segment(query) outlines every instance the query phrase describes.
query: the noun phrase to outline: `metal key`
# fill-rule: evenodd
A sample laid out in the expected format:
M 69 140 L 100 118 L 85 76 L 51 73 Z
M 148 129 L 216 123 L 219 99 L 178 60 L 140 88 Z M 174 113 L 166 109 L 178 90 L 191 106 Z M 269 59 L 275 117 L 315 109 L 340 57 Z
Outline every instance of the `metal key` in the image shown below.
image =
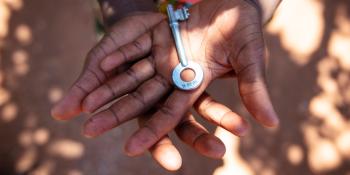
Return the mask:
M 189 15 L 188 8 L 184 7 L 175 11 L 174 12 L 173 6 L 169 4 L 167 7 L 167 9 L 169 20 L 169 24 L 174 38 L 177 51 L 180 63 L 177 65 L 173 71 L 172 76 L 173 81 L 175 85 L 179 88 L 183 90 L 191 90 L 195 89 L 200 86 L 203 80 L 204 76 L 203 70 L 199 64 L 192 61 L 188 61 L 185 50 L 182 40 L 178 21 L 184 21 L 188 19 L 190 14 Z M 187 69 L 191 69 L 195 74 L 195 78 L 191 81 L 186 81 L 182 80 L 181 75 L 182 72 Z

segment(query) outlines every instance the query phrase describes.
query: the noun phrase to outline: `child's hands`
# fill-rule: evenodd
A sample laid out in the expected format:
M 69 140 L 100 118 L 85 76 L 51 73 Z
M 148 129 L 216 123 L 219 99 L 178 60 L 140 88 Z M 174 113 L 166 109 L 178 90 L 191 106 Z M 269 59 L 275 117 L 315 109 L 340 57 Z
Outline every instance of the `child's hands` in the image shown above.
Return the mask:
M 129 140 L 125 150 L 131 155 L 137 155 L 142 153 L 153 145 L 161 138 L 177 126 L 185 114 L 193 105 L 212 81 L 226 75 L 232 75 L 237 77 L 241 98 L 248 110 L 258 122 L 265 126 L 274 126 L 278 125 L 278 119 L 269 98 L 265 83 L 264 70 L 264 46 L 260 14 L 255 7 L 243 0 L 207 0 L 199 3 L 191 8 L 191 16 L 189 20 L 181 24 L 182 35 L 188 58 L 202 65 L 205 74 L 205 78 L 202 84 L 198 89 L 191 91 L 174 90 L 172 85 L 171 74 L 178 61 L 173 39 L 166 19 L 162 19 L 156 27 L 136 39 L 121 47 L 101 60 L 100 66 L 106 73 L 125 64 L 135 63 L 129 69 L 115 77 L 89 94 L 84 100 L 83 107 L 86 111 L 93 111 L 113 98 L 129 94 L 114 104 L 110 108 L 95 115 L 85 125 L 85 134 L 95 136 L 115 127 L 143 113 L 158 103 L 162 98 L 167 97 L 163 106 L 145 123 L 144 127 L 137 131 Z M 198 112 L 204 112 L 203 116 L 213 123 L 226 129 L 235 134 L 239 135 L 243 133 L 247 127 L 244 120 L 230 110 L 209 101 L 205 103 L 199 99 L 199 105 L 195 105 Z M 207 110 L 214 106 L 216 110 Z M 144 17 L 143 21 L 150 21 Z M 151 55 L 147 56 L 152 50 Z
M 125 44 L 133 41 L 138 37 L 146 32 L 153 26 L 159 23 L 165 17 L 157 13 L 139 13 L 118 22 L 96 47 L 93 48 L 89 54 L 83 72 L 66 95 L 52 110 L 52 114 L 56 119 L 63 120 L 69 120 L 83 111 L 82 105 L 86 111 L 91 112 L 106 104 L 116 99 L 129 91 L 134 91 L 133 86 L 122 86 L 129 81 L 124 81 L 120 84 L 112 84 L 114 81 L 126 78 L 125 74 L 117 74 L 114 70 L 105 72 L 99 67 L 104 57 L 118 49 Z M 209 157 L 216 158 L 222 157 L 225 151 L 224 145 L 218 138 L 211 134 L 193 118 L 190 114 L 186 114 L 175 130 L 181 140 L 188 144 L 200 153 Z M 155 143 L 150 150 L 155 160 L 168 170 L 177 170 L 181 165 L 181 157 L 178 151 L 172 143 L 168 136 L 164 136 Z M 93 119 L 89 120 L 90 126 L 90 130 L 86 130 L 86 134 L 90 136 L 95 136 L 117 125 L 114 118 L 108 118 L 112 121 L 102 117 L 102 118 Z M 199 111 L 200 114 L 206 117 L 214 117 L 211 111 L 229 110 L 228 108 L 213 101 L 213 105 L 205 111 Z M 111 82 L 111 88 L 125 88 L 123 93 L 111 97 L 111 91 L 105 91 L 101 94 L 95 93 L 97 89 L 110 88 L 106 86 Z M 125 112 L 132 112 L 133 106 L 129 106 L 129 102 L 124 104 L 122 101 L 128 101 L 132 95 L 123 98 L 118 103 Z M 140 124 L 144 123 L 153 113 L 150 111 L 145 114 L 139 114 Z M 197 103 L 202 104 L 211 99 L 209 95 L 204 94 L 202 100 Z M 129 65 L 124 65 L 117 68 L 120 69 L 127 69 Z M 120 114 L 120 110 L 117 115 L 127 116 L 131 113 Z M 94 121 L 95 127 L 91 127 L 91 121 Z M 92 107 L 86 104 L 92 102 Z M 130 119 L 135 116 L 131 115 Z
M 133 15 L 120 20 L 115 26 L 111 28 L 107 35 L 89 52 L 82 72 L 79 77 L 62 100 L 53 107 L 52 112 L 53 117 L 59 120 L 68 120 L 76 116 L 82 112 L 82 102 L 86 96 L 101 85 L 108 81 L 110 78 L 115 76 L 116 72 L 105 72 L 100 67 L 101 62 L 106 56 L 122 46 L 133 41 L 141 35 L 148 31 L 152 27 L 159 23 L 165 17 L 158 13 L 147 12 Z

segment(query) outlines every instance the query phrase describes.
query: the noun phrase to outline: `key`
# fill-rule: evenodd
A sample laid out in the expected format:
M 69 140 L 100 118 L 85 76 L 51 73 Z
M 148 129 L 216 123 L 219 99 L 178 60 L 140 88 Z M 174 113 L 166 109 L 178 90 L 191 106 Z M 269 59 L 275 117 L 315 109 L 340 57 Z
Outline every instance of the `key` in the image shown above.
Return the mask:
M 199 87 L 202 82 L 204 78 L 204 73 L 202 67 L 197 63 L 192 61 L 188 61 L 185 50 L 182 40 L 178 21 L 184 21 L 188 19 L 190 15 L 188 11 L 188 8 L 184 7 L 180 9 L 178 9 L 174 11 L 173 6 L 169 4 L 167 7 L 168 16 L 169 20 L 169 24 L 172 32 L 176 47 L 179 60 L 180 63 L 177 65 L 173 71 L 172 76 L 173 81 L 176 86 L 180 89 L 185 90 L 193 90 Z M 182 80 L 181 75 L 182 71 L 189 69 L 192 70 L 195 74 L 195 75 L 194 79 L 190 81 L 186 81 Z
M 179 9 L 175 11 L 174 12 L 173 6 L 169 4 L 167 10 L 169 19 L 169 23 L 175 42 L 179 59 L 180 63 L 184 66 L 187 66 L 188 64 L 186 56 L 184 46 L 183 48 L 182 40 L 180 32 L 179 25 L 178 21 L 184 21 L 188 19 L 189 17 L 188 9 L 186 8 Z

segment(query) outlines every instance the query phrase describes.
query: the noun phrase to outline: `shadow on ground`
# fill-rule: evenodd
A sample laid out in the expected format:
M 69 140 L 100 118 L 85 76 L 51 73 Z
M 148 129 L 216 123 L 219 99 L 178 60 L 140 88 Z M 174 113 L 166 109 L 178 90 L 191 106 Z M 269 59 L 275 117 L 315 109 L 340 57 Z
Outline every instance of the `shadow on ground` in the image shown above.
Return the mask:
M 282 9 L 290 8 L 296 10 L 293 5 L 308 4 L 315 9 L 316 20 L 307 21 L 305 25 L 295 29 L 302 31 L 299 35 L 285 29 L 294 25 L 293 20 L 283 22 L 287 15 L 273 21 L 266 31 L 266 41 L 270 51 L 268 78 L 272 99 L 281 118 L 281 128 L 273 130 L 265 129 L 253 123 L 251 134 L 240 140 L 232 136 L 227 137 L 228 155 L 222 160 L 215 161 L 199 156 L 186 146 L 177 142 L 184 158 L 184 167 L 177 173 L 167 173 L 154 163 L 149 155 L 131 159 L 122 154 L 123 143 L 136 127 L 133 123 L 117 128 L 112 132 L 94 140 L 84 139 L 80 133 L 80 126 L 84 119 L 84 115 L 69 123 L 62 123 L 52 120 L 49 114 L 50 106 L 58 100 L 73 81 L 81 69 L 85 54 L 96 41 L 92 11 L 89 2 L 81 0 L 68 0 L 56 1 L 34 0 L 30 2 L 19 0 L 0 0 L 0 140 L 0 174 L 60 174 L 74 175 L 87 174 L 138 174 L 232 174 L 232 168 L 241 174 L 278 175 L 298 174 L 302 175 L 317 174 L 339 175 L 350 174 L 349 151 L 350 141 L 350 60 L 349 56 L 350 46 L 350 2 L 343 0 L 333 0 L 307 1 L 297 0 L 287 3 Z M 219 100 L 230 106 L 243 116 L 249 116 L 240 102 L 234 80 L 219 80 L 209 88 L 209 92 Z M 297 22 L 312 19 L 304 16 L 302 12 L 294 14 Z M 316 47 L 301 52 L 299 47 L 308 42 Z M 312 42 L 303 39 L 316 35 Z M 312 29 L 313 27 L 320 32 L 319 36 Z M 216 128 L 209 126 L 214 133 Z M 215 131 L 223 137 L 222 132 Z

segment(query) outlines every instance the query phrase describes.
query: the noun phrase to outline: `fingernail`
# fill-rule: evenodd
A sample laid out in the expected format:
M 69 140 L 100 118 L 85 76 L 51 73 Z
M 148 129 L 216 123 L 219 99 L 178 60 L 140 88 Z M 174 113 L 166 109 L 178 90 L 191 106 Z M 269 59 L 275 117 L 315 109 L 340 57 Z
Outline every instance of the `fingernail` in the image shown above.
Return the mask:
M 148 148 L 145 148 L 144 144 L 148 142 L 149 141 L 145 136 L 142 140 L 132 139 L 128 140 L 126 144 L 124 150 L 127 155 L 132 157 L 140 155 L 144 153 Z
M 171 171 L 176 171 L 180 169 L 182 165 L 182 161 L 180 159 L 180 163 L 178 159 L 179 158 L 173 157 L 168 157 L 172 155 L 169 155 L 169 156 L 163 155 L 167 157 L 162 160 L 164 161 L 162 165 L 162 166 L 168 170 Z
M 182 163 L 182 159 L 180 154 L 176 148 L 173 145 L 169 144 L 163 144 L 161 145 L 156 145 L 155 149 L 151 151 L 153 157 L 161 166 L 170 171 L 176 171 L 181 168 Z
M 80 103 L 78 103 L 72 100 L 65 97 L 55 105 L 53 107 L 51 111 L 51 114 L 54 119 L 62 121 L 68 120 L 77 115 L 81 112 L 81 110 Z
M 59 102 L 57 105 L 56 103 L 56 105 L 52 107 L 51 112 L 52 119 L 53 118 L 56 120 L 62 121 L 63 119 L 62 120 L 63 116 L 62 118 L 63 115 L 61 105 Z
M 99 128 L 97 123 L 92 120 L 94 119 L 90 119 L 84 124 L 83 131 L 83 135 L 88 138 L 92 138 L 97 137 L 99 132 Z
M 273 128 L 277 128 L 278 127 L 280 122 L 278 117 L 276 113 L 275 113 L 272 115 L 270 116 L 274 116 L 269 118 L 270 120 L 266 122 L 266 125 L 269 127 Z
M 92 137 L 96 137 L 114 128 L 117 124 L 114 116 L 108 115 L 107 114 L 108 112 L 103 111 L 93 116 L 85 122 L 84 126 L 83 127 L 83 133 L 86 137 L 90 138 Z
M 134 143 L 130 142 L 129 142 L 127 143 L 126 144 L 126 145 L 124 149 L 125 152 L 128 156 L 133 157 L 140 155 L 144 152 L 142 149 L 139 148 L 142 147 Z
M 85 129 L 85 128 L 84 126 L 81 130 L 81 134 L 86 138 L 91 139 L 97 137 L 93 135 L 89 130 Z
M 136 156 L 142 154 L 153 146 L 158 140 L 155 136 L 154 138 L 154 133 L 147 129 L 142 128 L 133 134 L 126 143 L 124 149 L 127 155 L 132 156 Z
M 238 137 L 242 137 L 246 135 L 247 133 L 247 129 L 245 128 L 237 128 L 235 131 L 235 135 L 240 136 Z
M 275 120 L 271 122 L 271 127 L 276 128 L 278 127 L 280 122 L 279 121 L 278 119 Z
M 245 136 L 248 132 L 250 129 L 249 125 L 247 123 L 243 122 L 243 123 L 235 128 L 235 134 L 241 137 Z

